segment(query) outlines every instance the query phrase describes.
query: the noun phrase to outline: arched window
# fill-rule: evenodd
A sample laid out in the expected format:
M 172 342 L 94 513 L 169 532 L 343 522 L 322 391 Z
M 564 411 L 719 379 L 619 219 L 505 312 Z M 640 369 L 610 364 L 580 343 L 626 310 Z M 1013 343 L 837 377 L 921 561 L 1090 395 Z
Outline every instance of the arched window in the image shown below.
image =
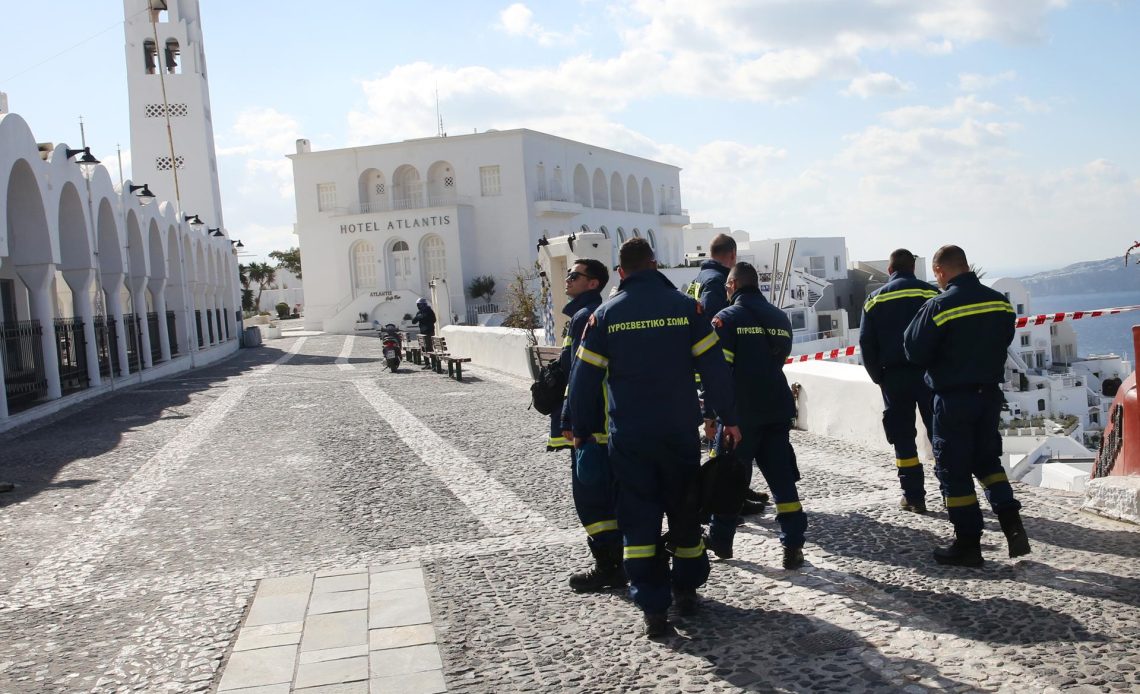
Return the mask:
M 362 240 L 355 243 L 351 248 L 351 266 L 353 270 L 353 281 L 354 293 L 370 290 L 376 288 L 376 258 L 375 247 L 371 242 Z
M 584 167 L 580 164 L 574 169 L 573 186 L 574 201 L 579 204 L 589 207 L 591 204 L 591 197 L 589 179 Z
M 1045 405 L 1045 400 L 1043 399 L 1039 399 L 1037 405 L 1038 403 L 1038 411 L 1043 412 L 1044 412 L 1046 408 Z
M 415 209 L 423 206 L 423 188 L 418 170 L 413 166 L 404 164 L 397 168 L 393 176 L 393 201 L 395 209 Z
M 421 261 L 421 278 L 427 290 L 427 283 L 434 279 L 447 277 L 447 271 L 446 248 L 443 239 L 438 235 L 430 234 L 421 241 L 420 255 Z
M 634 238 L 641 238 L 641 236 L 640 232 L 638 228 L 633 228 L 632 233 Z
M 168 74 L 182 74 L 180 48 L 177 39 L 168 39 L 165 44 L 164 57 L 164 66 Z
M 655 237 L 654 233 L 652 229 L 648 229 L 646 233 L 646 237 L 649 244 L 652 249 L 657 250 L 657 246 Z
M 150 39 L 146 39 L 143 44 L 144 60 L 145 70 L 146 74 L 156 74 L 158 59 L 156 45 L 154 41 Z
M 388 209 L 386 181 L 382 172 L 374 168 L 369 168 L 362 173 L 359 179 L 359 195 L 361 208 L 360 213 L 366 213 L 384 211 Z
M 388 253 L 389 284 L 391 289 L 406 289 L 410 286 L 412 270 L 411 265 L 411 255 L 409 246 L 404 240 L 396 240 L 392 244 Z
M 561 166 L 556 165 L 552 174 L 551 189 L 551 195 L 553 200 L 564 201 L 565 197 L 563 183 Z
M 605 209 L 609 207 L 609 199 L 607 181 L 605 174 L 601 169 L 596 169 L 593 176 L 593 206 L 596 208 Z
M 625 232 L 623 228 L 619 226 L 616 231 L 617 235 L 617 239 L 619 246 L 626 241 L 626 236 Z
M 603 234 L 604 237 L 608 239 L 610 238 L 609 233 L 607 227 L 606 228 L 604 225 L 599 227 L 598 231 Z
M 433 164 L 428 170 L 428 186 L 429 206 L 441 206 L 454 204 L 456 200 L 455 175 L 451 163 L 444 161 L 440 161 Z
M 541 163 L 536 164 L 536 200 L 548 200 L 547 185 L 545 173 L 545 166 Z
M 655 210 L 653 188 L 648 178 L 644 178 L 642 183 L 641 200 L 641 212 L 648 214 L 654 214 Z
M 626 198 L 627 210 L 633 212 L 641 212 L 641 198 L 637 182 L 634 176 L 630 175 L 627 179 L 626 188 Z
M 620 210 L 624 211 L 626 208 L 624 189 L 621 176 L 616 171 L 611 175 L 610 188 L 611 208 L 615 210 Z

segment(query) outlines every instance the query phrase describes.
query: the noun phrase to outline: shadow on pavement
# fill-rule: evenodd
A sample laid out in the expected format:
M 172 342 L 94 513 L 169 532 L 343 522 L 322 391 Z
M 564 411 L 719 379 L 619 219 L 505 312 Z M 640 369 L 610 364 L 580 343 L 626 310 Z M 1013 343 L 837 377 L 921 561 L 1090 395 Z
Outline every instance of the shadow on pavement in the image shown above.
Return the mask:
M 821 620 L 790 611 L 750 610 L 705 599 L 699 613 L 692 617 L 672 619 L 677 629 L 677 634 L 662 639 L 662 643 L 680 652 L 702 657 L 716 667 L 709 674 L 746 691 L 847 691 L 866 688 L 896 690 L 900 684 L 884 677 L 882 670 L 889 668 L 899 670 L 910 679 L 930 679 L 941 689 L 957 688 L 964 683 L 940 675 L 936 665 L 909 659 L 891 659 L 856 632 L 841 628 Z
M 70 407 L 24 427 L 0 435 L 0 481 L 14 483 L 15 490 L 0 495 L 0 508 L 32 499 L 42 492 L 55 489 L 72 489 L 99 483 L 100 479 L 55 480 L 74 461 L 98 457 L 117 448 L 126 434 L 158 421 L 184 419 L 191 416 L 174 410 L 189 403 L 193 395 L 260 365 L 273 363 L 285 353 L 283 349 L 263 346 L 255 349 L 241 349 L 233 356 L 210 365 L 139 385 L 124 387 Z

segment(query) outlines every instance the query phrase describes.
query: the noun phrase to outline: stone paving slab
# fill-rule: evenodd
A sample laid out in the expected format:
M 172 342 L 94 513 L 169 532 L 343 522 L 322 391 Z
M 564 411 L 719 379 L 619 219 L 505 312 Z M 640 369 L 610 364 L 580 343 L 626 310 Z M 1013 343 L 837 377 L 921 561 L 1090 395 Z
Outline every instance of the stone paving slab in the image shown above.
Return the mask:
M 577 596 L 564 581 L 590 561 L 570 497 L 568 456 L 543 452 L 547 421 L 530 410 L 525 381 L 475 367 L 463 384 L 416 369 L 384 370 L 375 338 L 317 335 L 271 341 L 221 364 L 127 391 L 34 430 L 0 437 L 0 476 L 18 485 L 0 504 L 0 692 L 224 692 L 525 691 L 890 691 L 1131 692 L 1140 689 L 1140 534 L 1135 527 L 1079 513 L 1081 496 L 1017 485 L 1034 553 L 1016 562 L 1004 558 L 997 523 L 987 519 L 984 568 L 968 571 L 932 565 L 929 549 L 950 534 L 943 510 L 919 517 L 896 510 L 897 477 L 890 452 L 793 432 L 809 529 L 803 571 L 783 572 L 775 521 L 769 512 L 741 526 L 734 560 L 715 562 L 696 617 L 673 619 L 677 633 L 656 642 L 641 637 L 637 613 L 621 592 Z M 352 644 L 302 650 L 308 621 L 360 612 Z M 359 677 L 361 660 L 383 663 L 411 669 L 436 664 L 422 645 L 436 647 L 440 668 L 400 675 L 365 672 L 366 679 L 294 688 L 304 665 L 305 683 Z M 291 658 L 288 682 L 252 684 L 274 678 L 273 653 Z

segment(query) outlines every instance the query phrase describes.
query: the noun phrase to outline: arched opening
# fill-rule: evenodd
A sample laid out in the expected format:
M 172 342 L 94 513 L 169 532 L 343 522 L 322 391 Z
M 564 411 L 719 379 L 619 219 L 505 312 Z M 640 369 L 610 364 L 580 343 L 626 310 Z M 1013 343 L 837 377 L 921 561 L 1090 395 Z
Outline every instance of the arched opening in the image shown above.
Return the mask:
M 611 209 L 625 211 L 626 205 L 622 177 L 616 172 L 611 175 L 610 188 Z
M 360 206 L 360 212 L 364 214 L 388 210 L 387 197 L 387 190 L 385 178 L 382 172 L 374 168 L 369 168 L 361 174 L 358 182 Z
M 412 270 L 411 263 L 411 252 L 408 244 L 402 240 L 395 240 L 390 244 L 387 256 L 387 263 L 389 282 L 389 288 L 393 290 L 410 288 Z
M 179 44 L 176 39 L 169 39 L 165 42 L 164 53 L 164 68 L 168 74 L 182 74 L 181 56 Z
M 451 205 L 456 202 L 455 175 L 452 165 L 445 161 L 438 161 L 429 168 L 428 175 L 428 186 L 429 206 L 435 207 Z
M 596 208 L 605 209 L 609 208 L 609 196 L 606 176 L 601 169 L 596 169 L 593 176 L 593 206 Z
M 423 207 L 423 187 L 418 170 L 413 166 L 404 164 L 397 168 L 393 176 L 393 200 L 395 209 L 413 209 Z
M 360 240 L 353 244 L 350 249 L 350 264 L 353 274 L 353 285 L 354 295 L 375 289 L 377 284 L 376 254 L 374 245 L 370 241 Z
M 626 186 L 626 200 L 627 210 L 633 212 L 641 212 L 641 201 L 637 182 L 634 176 L 630 175 L 627 179 Z
M 646 233 L 646 238 L 650 246 L 655 252 L 658 250 L 655 235 L 653 229 L 648 229 Z
M 156 45 L 154 41 L 150 39 L 146 39 L 143 43 L 144 65 L 145 73 L 151 75 L 156 74 L 158 59 Z
M 551 189 L 551 196 L 553 200 L 561 201 L 565 200 L 564 189 L 561 166 L 556 165 L 552 174 Z
M 632 231 L 633 238 L 641 238 L 641 235 L 639 229 L 635 227 Z
M 654 204 L 654 195 L 652 185 L 648 178 L 644 178 L 642 183 L 641 200 L 641 212 L 648 214 L 654 214 L 655 207 Z
M 447 277 L 447 270 L 446 247 L 442 238 L 434 234 L 429 234 L 422 239 L 420 246 L 421 274 L 425 296 L 429 291 L 428 283 L 435 279 Z
M 619 246 L 624 243 L 627 239 L 626 234 L 623 228 L 619 226 L 616 231 L 617 237 L 617 241 Z
M 608 239 L 610 238 L 608 228 L 604 225 L 599 227 L 598 231 L 603 234 L 604 237 Z
M 574 201 L 579 204 L 589 207 L 591 204 L 591 198 L 588 174 L 583 166 L 579 163 L 574 170 L 573 183 L 573 189 Z
M 548 200 L 547 184 L 544 165 L 539 162 L 536 166 L 535 176 L 536 174 L 536 200 Z

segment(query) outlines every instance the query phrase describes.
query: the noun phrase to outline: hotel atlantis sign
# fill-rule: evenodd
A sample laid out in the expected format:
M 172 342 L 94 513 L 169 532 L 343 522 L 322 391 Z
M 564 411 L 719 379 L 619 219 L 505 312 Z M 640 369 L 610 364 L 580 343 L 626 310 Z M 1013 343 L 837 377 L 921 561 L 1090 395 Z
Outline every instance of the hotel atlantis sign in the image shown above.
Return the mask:
M 372 232 L 405 230 L 429 227 L 449 226 L 451 222 L 451 214 L 446 215 L 435 215 L 422 217 L 393 219 L 386 222 L 381 221 L 343 224 L 340 225 L 340 234 L 350 234 Z

